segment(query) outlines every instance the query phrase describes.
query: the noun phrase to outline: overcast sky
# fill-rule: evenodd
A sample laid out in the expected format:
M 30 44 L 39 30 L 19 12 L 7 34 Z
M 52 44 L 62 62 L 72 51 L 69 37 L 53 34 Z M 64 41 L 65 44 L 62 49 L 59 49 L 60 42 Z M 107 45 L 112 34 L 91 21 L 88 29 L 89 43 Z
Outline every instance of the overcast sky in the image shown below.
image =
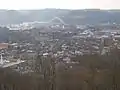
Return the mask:
M 69 9 L 82 9 L 93 8 L 108 9 L 120 9 L 120 0 L 1 0 L 0 5 L 0 9 L 37 9 L 50 8 L 54 8 Z

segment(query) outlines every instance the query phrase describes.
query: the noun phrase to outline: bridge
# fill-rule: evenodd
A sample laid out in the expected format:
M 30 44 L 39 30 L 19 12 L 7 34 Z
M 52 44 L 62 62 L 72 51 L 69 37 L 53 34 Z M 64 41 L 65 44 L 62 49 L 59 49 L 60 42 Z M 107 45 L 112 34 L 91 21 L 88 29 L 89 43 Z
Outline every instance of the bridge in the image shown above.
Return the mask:
M 61 23 L 65 25 L 66 24 L 61 18 L 57 17 L 56 17 L 51 20 L 47 22 L 50 23 L 51 23 L 55 20 L 57 20 Z

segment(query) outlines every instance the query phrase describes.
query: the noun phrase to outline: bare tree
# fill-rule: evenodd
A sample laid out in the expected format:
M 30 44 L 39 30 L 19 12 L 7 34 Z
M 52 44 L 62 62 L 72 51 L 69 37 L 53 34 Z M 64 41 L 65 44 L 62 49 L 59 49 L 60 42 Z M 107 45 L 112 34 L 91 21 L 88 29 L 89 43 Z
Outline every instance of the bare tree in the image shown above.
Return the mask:
M 50 57 L 46 57 L 38 55 L 37 58 L 37 60 L 35 66 L 35 70 L 39 75 L 43 77 L 44 89 L 45 90 L 55 90 L 55 84 L 56 86 L 55 81 L 55 75 L 56 77 L 55 72 L 55 60 L 49 56 Z

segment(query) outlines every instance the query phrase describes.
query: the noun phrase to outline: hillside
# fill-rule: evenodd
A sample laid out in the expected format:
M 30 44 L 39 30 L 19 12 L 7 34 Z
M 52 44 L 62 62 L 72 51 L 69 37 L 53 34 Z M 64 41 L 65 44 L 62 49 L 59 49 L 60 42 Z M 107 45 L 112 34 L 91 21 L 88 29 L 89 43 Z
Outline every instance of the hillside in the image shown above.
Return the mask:
M 48 21 L 54 18 L 54 17 L 58 17 L 62 19 L 65 23 L 70 24 L 91 24 L 104 23 L 108 22 L 113 23 L 113 22 L 120 23 L 120 17 L 119 19 L 120 14 L 120 10 L 102 10 L 96 9 L 80 10 L 71 10 L 55 9 L 44 9 L 40 10 L 0 10 L 0 24 L 12 24 L 25 22 L 38 21 Z

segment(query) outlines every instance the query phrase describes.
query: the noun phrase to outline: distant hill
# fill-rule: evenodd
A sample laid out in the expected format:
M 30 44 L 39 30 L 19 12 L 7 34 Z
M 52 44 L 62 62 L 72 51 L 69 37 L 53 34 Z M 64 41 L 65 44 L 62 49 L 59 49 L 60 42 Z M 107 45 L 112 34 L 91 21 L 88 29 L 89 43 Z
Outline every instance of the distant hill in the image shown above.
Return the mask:
M 0 43 L 3 42 L 7 42 L 8 44 L 9 38 L 9 29 L 8 28 L 4 28 L 0 27 Z
M 106 10 L 92 9 L 78 10 L 56 9 L 43 9 L 41 10 L 0 10 L 0 24 L 12 24 L 25 22 L 38 21 L 44 22 L 49 21 L 56 17 L 58 17 L 64 21 L 65 23 L 70 24 L 91 24 L 104 23 L 111 22 L 109 23 L 117 22 L 115 23 L 120 23 L 120 10 Z

